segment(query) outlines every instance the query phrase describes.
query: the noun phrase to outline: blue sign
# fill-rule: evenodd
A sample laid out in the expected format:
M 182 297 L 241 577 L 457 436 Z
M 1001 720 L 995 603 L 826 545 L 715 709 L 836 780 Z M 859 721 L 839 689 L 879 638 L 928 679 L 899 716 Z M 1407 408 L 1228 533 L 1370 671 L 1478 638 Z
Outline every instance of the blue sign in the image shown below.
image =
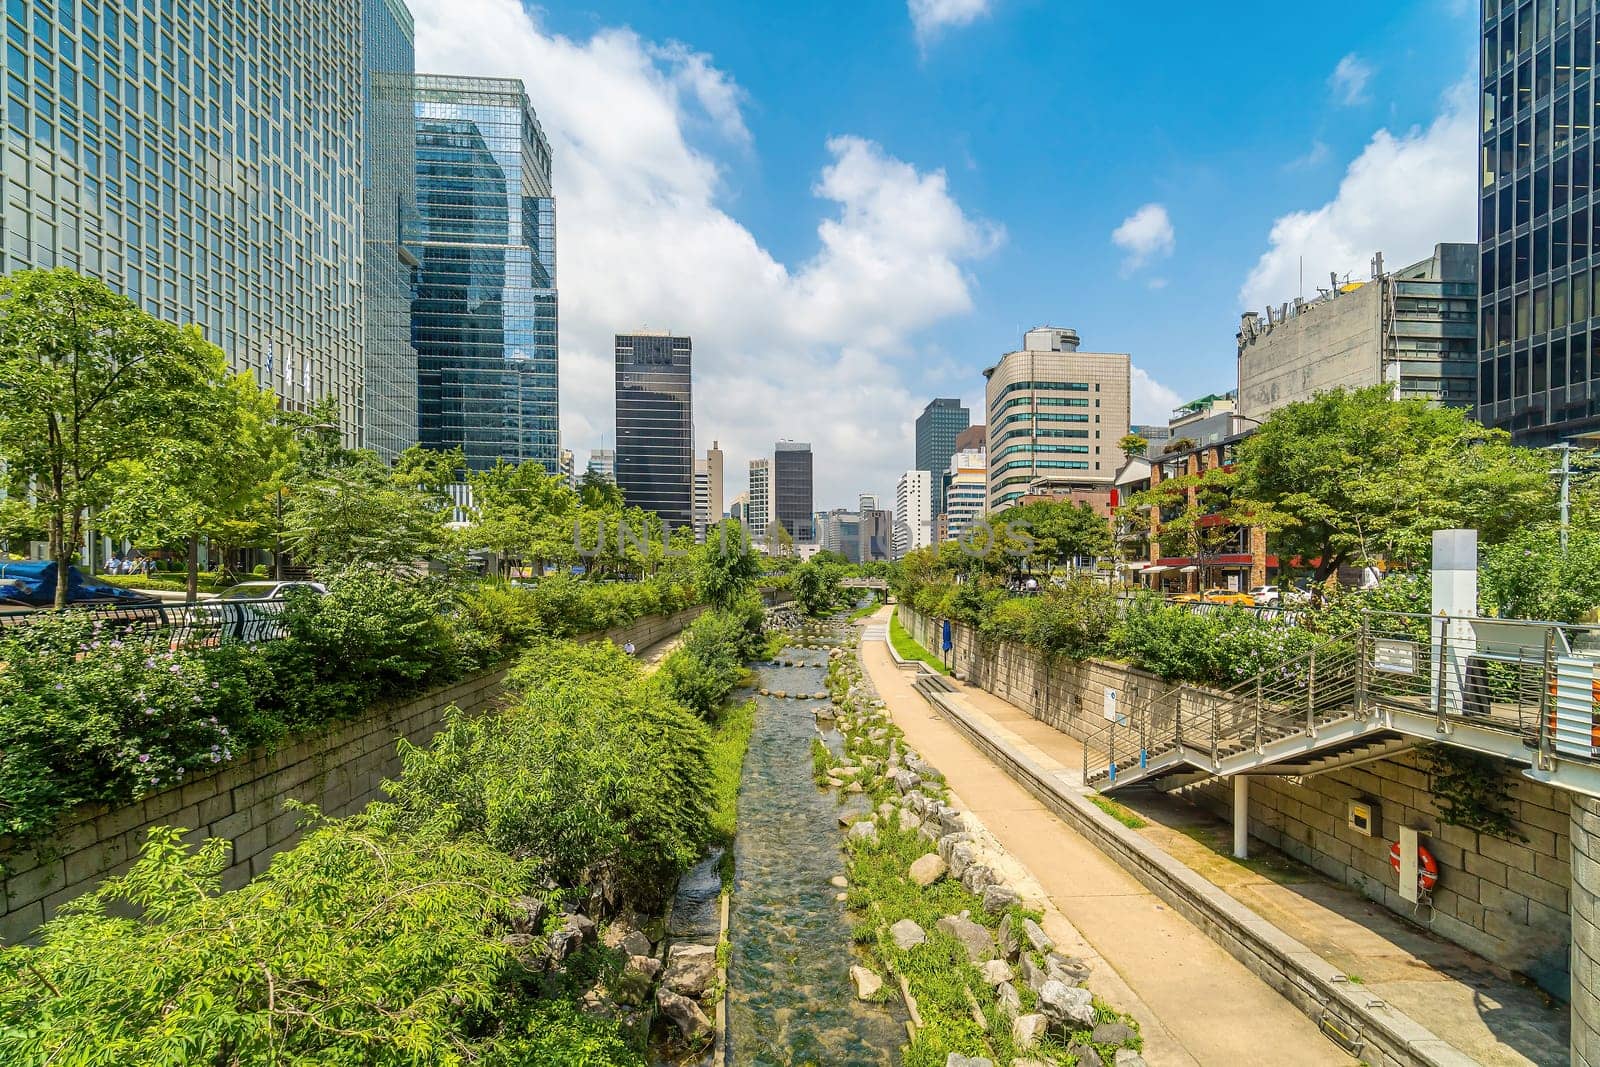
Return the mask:
M 951 622 L 947 620 L 942 623 L 942 650 L 947 652 L 953 650 L 953 632 Z

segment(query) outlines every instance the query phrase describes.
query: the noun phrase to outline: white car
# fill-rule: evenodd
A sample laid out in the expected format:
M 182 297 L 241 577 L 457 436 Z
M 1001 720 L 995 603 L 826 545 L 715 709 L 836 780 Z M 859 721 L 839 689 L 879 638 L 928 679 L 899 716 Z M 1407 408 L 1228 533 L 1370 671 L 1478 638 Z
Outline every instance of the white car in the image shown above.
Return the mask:
M 1261 608 L 1272 608 L 1280 606 L 1282 599 L 1281 589 L 1275 585 L 1264 585 L 1251 588 L 1250 593 L 1256 607 Z
M 307 589 L 319 595 L 328 592 L 322 583 L 300 580 L 287 580 L 283 581 L 267 580 L 240 583 L 217 595 L 213 600 L 226 602 L 235 601 L 262 601 L 282 599 L 292 589 Z

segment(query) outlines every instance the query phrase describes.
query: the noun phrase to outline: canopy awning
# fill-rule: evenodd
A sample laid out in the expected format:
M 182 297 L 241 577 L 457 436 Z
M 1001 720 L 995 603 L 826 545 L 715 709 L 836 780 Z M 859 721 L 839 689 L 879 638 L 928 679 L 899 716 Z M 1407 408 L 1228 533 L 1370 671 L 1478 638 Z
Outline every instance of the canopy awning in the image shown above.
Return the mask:
M 1148 567 L 1141 572 L 1145 575 L 1155 575 L 1175 569 L 1167 566 L 1155 565 Z
M 1189 574 L 1197 573 L 1200 568 L 1196 565 L 1190 565 L 1182 568 L 1181 569 L 1180 573 Z

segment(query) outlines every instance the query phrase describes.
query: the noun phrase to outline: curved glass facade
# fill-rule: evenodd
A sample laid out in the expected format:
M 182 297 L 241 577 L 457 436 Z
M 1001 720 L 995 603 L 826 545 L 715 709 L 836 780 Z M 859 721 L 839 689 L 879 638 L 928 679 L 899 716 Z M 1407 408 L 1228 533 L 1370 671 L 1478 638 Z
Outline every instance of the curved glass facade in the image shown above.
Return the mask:
M 472 469 L 486 469 L 502 459 L 512 462 L 538 461 L 554 474 L 559 468 L 558 327 L 555 261 L 555 206 L 551 184 L 551 152 L 520 81 L 419 75 L 414 81 L 416 190 L 419 225 L 417 284 L 411 310 L 412 340 L 417 353 L 420 442 L 434 449 L 462 448 Z

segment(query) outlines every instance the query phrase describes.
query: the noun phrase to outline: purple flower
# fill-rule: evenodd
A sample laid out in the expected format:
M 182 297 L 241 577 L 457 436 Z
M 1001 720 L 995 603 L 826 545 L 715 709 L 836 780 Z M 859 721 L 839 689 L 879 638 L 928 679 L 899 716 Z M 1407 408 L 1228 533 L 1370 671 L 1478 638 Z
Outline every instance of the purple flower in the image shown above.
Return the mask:
M 139 763 L 147 763 L 150 759 L 150 755 L 147 753 L 141 753 L 138 757 Z
M 169 669 L 171 673 L 176 674 L 180 674 L 182 669 L 180 664 L 173 664 Z
M 214 680 L 211 684 L 211 689 L 215 690 L 220 688 L 220 682 Z
M 210 758 L 211 762 L 215 763 L 220 761 L 222 757 L 215 751 L 210 752 Z

